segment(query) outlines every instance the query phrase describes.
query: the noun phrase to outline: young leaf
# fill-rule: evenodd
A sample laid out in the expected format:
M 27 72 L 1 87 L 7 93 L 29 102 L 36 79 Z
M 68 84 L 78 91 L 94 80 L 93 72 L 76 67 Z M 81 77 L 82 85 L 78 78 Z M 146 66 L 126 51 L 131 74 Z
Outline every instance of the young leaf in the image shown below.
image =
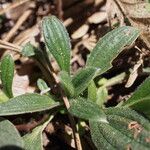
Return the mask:
M 84 119 L 88 120 L 90 119 L 94 121 L 101 122 L 106 122 L 107 124 L 106 116 L 102 109 L 100 109 L 98 105 L 91 101 L 83 99 L 84 98 L 76 98 L 78 99 L 74 99 L 70 101 L 71 108 L 70 106 L 69 112 L 78 117 Z
M 150 136 L 150 122 L 140 115 L 136 113 L 136 112 L 128 108 L 112 108 L 104 110 L 107 116 L 107 119 L 109 123 L 99 122 L 95 122 L 97 121 L 90 120 L 90 125 L 91 133 L 93 141 L 98 149 L 108 150 L 123 149 L 133 149 L 131 150 L 142 149 L 146 150 L 150 149 L 150 144 L 148 140 Z
M 104 107 L 104 104 L 107 100 L 108 96 L 108 92 L 107 88 L 102 86 L 103 87 L 99 87 L 97 91 L 97 95 L 96 104 L 97 104 L 101 107 Z
M 19 133 L 13 124 L 9 121 L 5 119 L 1 118 L 0 119 L 0 149 L 3 150 L 7 149 L 8 150 L 12 149 L 16 150 L 20 149 L 19 150 L 23 149 L 24 145 L 23 141 L 20 135 L 19 134 Z
M 6 57 L 5 55 L 1 62 L 1 77 L 3 88 L 4 91 L 6 95 L 10 98 L 14 97 L 13 96 L 12 89 L 12 85 L 14 74 L 14 62 L 11 56 L 10 55 L 6 55 Z
M 35 54 L 35 52 L 36 48 L 30 43 L 28 43 L 24 45 L 22 49 L 22 52 L 21 52 L 23 56 L 28 57 L 36 55 Z
M 150 118 L 150 94 L 149 90 L 150 84 L 150 77 L 148 77 L 139 87 L 129 99 L 125 102 L 124 102 L 123 106 L 126 107 L 130 107 L 143 113 L 149 116 Z
M 73 96 L 75 91 L 74 92 L 74 87 L 71 80 L 72 80 L 68 73 L 64 71 L 61 71 L 60 74 L 60 82 L 62 87 L 67 95 L 72 97 Z
M 132 27 L 126 26 L 122 27 L 120 27 L 106 34 L 103 38 L 99 40 L 96 46 L 91 53 L 87 60 L 87 66 L 89 66 L 98 68 L 102 69 L 100 71 L 101 74 L 110 69 L 112 65 L 111 64 L 112 60 L 119 54 L 124 47 L 129 45 L 133 43 L 137 38 L 139 35 L 139 31 L 136 29 Z
M 93 78 L 94 78 L 97 71 L 97 69 L 92 67 L 88 67 L 84 68 L 80 70 L 76 73 L 72 79 L 72 82 L 75 89 L 75 96 L 77 96 L 86 89 L 89 84 Z
M 2 103 L 8 101 L 9 99 L 4 92 L 0 90 L 0 103 Z
M 92 80 L 89 85 L 88 88 L 88 99 L 94 101 L 92 102 L 96 102 L 97 96 L 97 89 L 95 84 L 93 80 Z
M 48 92 L 50 89 L 46 83 L 43 79 L 38 79 L 37 84 L 37 85 L 40 90 L 42 94 L 43 92 L 43 94 Z
M 45 17 L 43 20 L 42 25 L 43 33 L 46 44 L 46 45 L 51 53 L 53 55 L 61 69 L 62 70 L 67 72 L 70 73 L 70 53 L 71 49 L 70 40 L 67 32 L 65 28 L 61 22 L 54 16 L 49 16 L 51 17 Z
M 45 123 L 39 126 L 34 129 L 33 129 L 32 133 L 29 133 L 24 136 L 23 137 L 24 142 L 25 146 L 25 149 L 28 150 L 43 150 L 43 144 L 42 133 L 44 129 L 51 120 L 52 120 L 53 116 L 51 116 Z
M 56 107 L 60 105 L 59 102 L 55 102 L 49 97 L 44 95 L 34 94 L 24 94 L 11 99 L 9 101 L 0 104 L 0 116 L 4 116 L 13 115 L 29 113 L 41 111 L 51 109 Z

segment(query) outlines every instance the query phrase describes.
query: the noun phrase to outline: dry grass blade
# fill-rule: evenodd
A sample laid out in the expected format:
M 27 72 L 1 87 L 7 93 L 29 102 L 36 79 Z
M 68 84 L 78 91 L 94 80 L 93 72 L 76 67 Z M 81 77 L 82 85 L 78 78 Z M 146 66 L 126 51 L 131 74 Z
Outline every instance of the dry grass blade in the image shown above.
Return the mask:
M 10 11 L 10 10 L 15 8 L 18 7 L 18 6 L 23 4 L 31 0 L 20 0 L 13 3 L 13 4 L 4 9 L 0 10 L 0 15 L 2 15 L 8 11 Z
M 11 43 L 1 40 L 0 41 L 0 48 L 12 50 L 18 53 L 19 52 L 20 54 L 20 51 L 21 47 L 17 45 Z
M 13 36 L 19 28 L 29 16 L 32 12 L 31 10 L 28 10 L 23 13 L 23 14 L 18 20 L 15 25 L 8 33 L 4 39 L 4 41 L 9 41 Z

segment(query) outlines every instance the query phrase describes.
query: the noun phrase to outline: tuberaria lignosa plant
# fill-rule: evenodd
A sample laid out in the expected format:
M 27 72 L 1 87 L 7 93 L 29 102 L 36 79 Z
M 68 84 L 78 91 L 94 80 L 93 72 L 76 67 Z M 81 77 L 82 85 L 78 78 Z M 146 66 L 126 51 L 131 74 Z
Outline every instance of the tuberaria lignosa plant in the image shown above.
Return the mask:
M 105 108 L 104 103 L 104 95 L 101 95 L 102 92 L 106 94 L 105 87 L 98 89 L 94 79 L 109 70 L 112 66 L 112 62 L 123 49 L 124 47 L 132 44 L 139 37 L 139 31 L 135 28 L 127 26 L 117 28 L 111 31 L 98 41 L 95 47 L 89 55 L 85 66 L 74 74 L 71 73 L 71 67 L 70 63 L 71 57 L 71 46 L 70 39 L 66 30 L 62 23 L 54 15 L 49 17 L 45 17 L 42 21 L 41 33 L 44 38 L 46 49 L 44 50 L 35 47 L 29 43 L 22 47 L 22 55 L 36 60 L 40 65 L 40 67 L 43 72 L 43 79 L 38 79 L 37 83 L 40 93 L 29 93 L 14 97 L 12 90 L 12 82 L 14 74 L 14 63 L 12 57 L 9 55 L 5 56 L 1 61 L 1 77 L 3 96 L 1 97 L 0 110 L 0 148 L 16 148 L 30 150 L 43 150 L 43 145 L 42 132 L 48 124 L 59 111 L 68 114 L 71 128 L 80 135 L 80 133 L 75 127 L 80 123 L 74 119 L 84 121 L 89 127 L 92 140 L 96 148 L 102 150 L 130 149 L 135 150 L 150 150 L 150 123 L 148 119 L 150 116 L 150 94 L 149 90 L 150 82 L 150 78 L 146 79 L 129 99 L 116 107 Z M 47 120 L 40 125 L 33 129 L 31 133 L 21 135 L 12 123 L 6 119 L 9 116 L 15 116 L 28 113 L 36 113 L 42 112 L 48 114 Z M 56 74 L 52 65 L 51 64 L 51 57 L 54 57 L 60 69 L 60 73 Z M 75 133 L 74 138 L 76 149 L 82 149 L 82 144 L 79 142 Z M 52 87 L 56 87 L 58 89 L 53 94 L 50 92 Z M 87 94 L 83 94 L 86 90 Z

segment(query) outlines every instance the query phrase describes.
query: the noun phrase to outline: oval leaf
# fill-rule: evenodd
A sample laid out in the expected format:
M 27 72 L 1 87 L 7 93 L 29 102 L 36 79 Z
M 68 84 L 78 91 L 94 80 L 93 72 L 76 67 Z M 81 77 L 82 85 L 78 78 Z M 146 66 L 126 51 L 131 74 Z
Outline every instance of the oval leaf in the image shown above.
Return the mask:
M 78 117 L 84 119 L 88 120 L 91 119 L 94 121 L 107 122 L 105 113 L 102 111 L 103 110 L 99 108 L 99 106 L 91 101 L 83 99 L 84 98 L 76 98 L 78 99 L 71 100 L 70 103 L 71 107 L 69 108 L 69 112 Z
M 61 69 L 62 70 L 67 71 L 69 74 L 70 70 L 70 53 L 71 49 L 70 40 L 67 32 L 65 28 L 61 22 L 54 16 L 50 16 L 52 17 L 45 17 L 43 20 L 42 25 L 43 33 L 46 44 L 46 45 L 51 53 L 53 55 Z
M 14 97 L 13 96 L 12 89 L 12 85 L 14 74 L 14 62 L 11 56 L 10 55 L 6 55 L 6 57 L 5 55 L 1 62 L 1 77 L 3 88 L 4 91 L 6 95 L 10 98 Z
M 85 68 L 84 68 L 80 70 L 76 73 L 72 79 L 72 82 L 75 89 L 75 96 L 77 96 L 85 90 L 93 78 L 94 78 L 97 71 L 97 69 L 92 67 L 87 67 Z
M 25 146 L 25 149 L 28 150 L 43 150 L 43 144 L 42 133 L 44 129 L 51 120 L 53 117 L 54 116 L 50 117 L 50 119 L 43 124 L 39 126 L 34 129 L 33 129 L 32 133 L 29 133 L 24 136 L 23 137 L 24 142 Z
M 112 65 L 111 64 L 112 60 L 119 54 L 124 47 L 129 45 L 133 43 L 137 38 L 139 35 L 139 31 L 136 29 L 132 27 L 126 26 L 122 27 L 120 27 L 106 34 L 103 38 L 99 40 L 97 44 L 91 53 L 87 60 L 87 66 L 93 66 L 91 67 L 101 68 L 100 72 L 101 74 L 110 69 Z
M 112 108 L 105 110 L 106 116 L 107 114 L 107 119 L 109 123 L 97 122 L 90 120 L 90 125 L 91 133 L 93 141 L 98 149 L 108 150 L 125 149 L 130 149 L 134 150 L 141 149 L 147 150 L 150 149 L 150 143 L 148 139 L 149 139 L 150 135 L 150 122 L 140 115 L 138 114 L 134 111 L 128 108 Z
M 4 149 L 11 150 L 11 149 L 18 150 L 22 150 L 20 149 L 24 150 L 23 149 L 24 144 L 22 139 L 20 135 L 14 125 L 9 121 L 5 119 L 1 118 L 0 119 L 0 149 L 3 150 L 1 149 L 6 150 Z
M 0 104 L 0 116 L 14 115 L 21 114 L 36 112 L 51 109 L 60 105 L 59 102 L 55 102 L 49 97 L 44 95 L 34 94 L 24 94 L 11 99 L 9 101 Z
M 149 116 L 150 118 L 150 94 L 149 90 L 150 84 L 150 77 L 148 77 L 139 87 L 129 99 L 125 102 L 124 102 L 123 106 L 128 107 L 130 107 L 143 113 Z

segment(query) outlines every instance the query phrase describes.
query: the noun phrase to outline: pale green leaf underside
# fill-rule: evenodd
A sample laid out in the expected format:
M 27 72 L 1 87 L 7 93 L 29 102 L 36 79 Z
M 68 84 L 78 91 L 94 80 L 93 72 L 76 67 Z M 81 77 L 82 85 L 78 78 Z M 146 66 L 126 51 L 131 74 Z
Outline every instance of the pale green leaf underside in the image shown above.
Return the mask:
M 34 94 L 24 94 L 11 99 L 9 101 L 0 104 L 0 116 L 14 115 L 21 114 L 36 112 L 46 110 L 51 109 L 60 105 L 59 102 L 55 102 L 49 97 L 44 95 Z
M 9 121 L 3 118 L 0 118 L 0 149 L 7 149 L 11 150 L 9 149 L 14 149 L 14 150 L 18 148 L 18 149 L 20 148 L 21 150 L 24 146 L 23 140 L 22 139 L 14 125 Z
M 24 136 L 23 137 L 24 142 L 25 146 L 25 149 L 28 150 L 43 150 L 43 144 L 42 133 L 44 129 L 51 120 L 52 120 L 53 116 L 51 116 L 45 123 L 39 126 L 34 129 L 33 130 L 32 132 L 27 134 Z
M 122 27 L 120 27 L 116 29 L 115 29 L 108 33 L 103 37 L 99 40 L 97 44 L 89 56 L 87 62 L 87 66 L 90 66 L 102 69 L 100 71 L 101 74 L 105 72 L 106 71 L 111 68 L 112 64 L 111 63 L 114 58 L 119 54 L 124 47 L 130 45 L 136 40 L 139 35 L 139 31 L 136 29 L 132 27 L 126 26 Z
M 125 102 L 124 102 L 123 106 L 126 107 L 130 107 L 136 110 L 141 111 L 141 112 L 146 114 L 146 115 L 150 116 L 150 93 L 149 89 L 150 85 L 150 77 L 148 77 L 138 88 L 130 98 Z
M 54 16 L 49 16 L 51 17 L 46 17 L 43 19 L 42 26 L 43 33 L 46 44 L 46 45 L 51 53 L 53 55 L 61 69 L 62 70 L 66 71 L 66 72 L 70 73 L 70 56 L 71 46 L 69 37 L 67 32 L 65 28 L 61 22 Z
M 5 55 L 1 62 L 1 77 L 3 88 L 3 89 L 5 93 L 9 98 L 13 97 L 12 89 L 12 85 L 14 74 L 14 62 L 11 56 L 10 55 L 6 55 L 6 57 Z

